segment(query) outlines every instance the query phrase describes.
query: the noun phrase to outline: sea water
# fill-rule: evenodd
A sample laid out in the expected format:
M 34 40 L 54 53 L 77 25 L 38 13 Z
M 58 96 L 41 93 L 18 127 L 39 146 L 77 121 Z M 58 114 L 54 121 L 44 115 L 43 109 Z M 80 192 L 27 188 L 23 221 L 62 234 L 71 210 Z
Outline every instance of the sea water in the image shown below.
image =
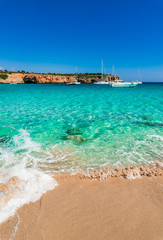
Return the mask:
M 110 88 L 106 85 L 80 84 L 82 85 L 48 84 L 0 85 L 0 183 L 10 184 L 9 189 L 4 193 L 0 193 L 0 222 L 4 221 L 8 217 L 13 214 L 17 208 L 28 202 L 37 200 L 46 191 L 55 187 L 57 183 L 51 176 L 57 173 L 69 172 L 72 173 L 105 167 L 116 167 L 129 164 L 145 164 L 163 160 L 163 84 L 151 84 L 138 85 L 136 88 Z M 20 183 L 9 183 L 10 179 L 15 176 L 19 178 Z

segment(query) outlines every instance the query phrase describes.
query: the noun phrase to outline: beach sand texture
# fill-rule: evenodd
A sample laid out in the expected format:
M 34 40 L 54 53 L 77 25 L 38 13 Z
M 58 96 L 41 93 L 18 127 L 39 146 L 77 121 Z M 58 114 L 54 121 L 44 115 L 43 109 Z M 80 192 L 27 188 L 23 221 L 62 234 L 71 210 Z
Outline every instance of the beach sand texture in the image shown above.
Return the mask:
M 55 189 L 44 194 L 39 201 L 25 205 L 17 211 L 16 215 L 0 225 L 0 240 L 6 240 L 10 239 L 15 240 L 39 240 L 43 239 L 50 240 L 107 240 L 148 240 L 163 240 L 163 176 L 155 177 L 144 177 L 132 180 L 119 177 L 100 181 L 96 179 L 82 178 L 78 175 L 74 176 L 60 176 L 56 179 L 59 184 Z

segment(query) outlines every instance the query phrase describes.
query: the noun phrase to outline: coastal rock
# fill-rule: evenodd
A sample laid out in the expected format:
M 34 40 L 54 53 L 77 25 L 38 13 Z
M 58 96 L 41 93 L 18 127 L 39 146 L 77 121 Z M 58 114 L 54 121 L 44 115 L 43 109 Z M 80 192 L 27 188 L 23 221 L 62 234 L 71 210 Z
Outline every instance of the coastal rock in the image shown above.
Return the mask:
M 8 78 L 4 80 L 0 78 L 0 83 L 7 84 L 17 84 L 15 83 L 19 84 L 23 84 L 24 83 L 23 79 L 25 75 L 20 73 L 14 73 L 12 74 L 8 74 Z
M 15 84 L 32 83 L 65 83 L 75 81 L 76 79 L 75 77 L 67 76 L 61 76 L 45 74 L 38 74 L 32 73 L 34 74 L 15 73 L 10 73 L 12 74 L 8 74 L 8 78 L 6 79 L 5 80 L 0 78 L 0 83 L 6 84 Z
M 25 84 L 26 83 L 38 83 L 38 78 L 37 80 L 36 76 L 31 74 L 32 75 L 28 75 L 23 78 Z
M 74 143 L 79 144 L 83 143 L 87 141 L 87 139 L 81 136 L 73 135 L 68 135 L 63 139 L 68 140 L 72 140 Z
M 34 79 L 35 81 L 35 83 L 65 83 L 74 81 L 75 79 L 74 77 L 58 76 L 54 75 L 36 74 L 29 74 L 25 77 L 27 78 Z M 24 80 L 25 82 L 25 79 Z
M 78 80 L 76 76 L 64 76 L 48 74 L 44 74 L 28 73 L 8 73 L 8 78 L 6 79 L 5 80 L 0 78 L 0 83 L 16 84 L 17 83 L 21 84 L 24 83 L 65 83 L 72 82 L 77 80 L 82 83 L 92 83 L 100 80 L 99 79 L 98 77 L 94 77 L 80 78 Z M 118 76 L 114 76 L 108 75 L 105 80 L 108 81 L 113 81 L 120 78 Z

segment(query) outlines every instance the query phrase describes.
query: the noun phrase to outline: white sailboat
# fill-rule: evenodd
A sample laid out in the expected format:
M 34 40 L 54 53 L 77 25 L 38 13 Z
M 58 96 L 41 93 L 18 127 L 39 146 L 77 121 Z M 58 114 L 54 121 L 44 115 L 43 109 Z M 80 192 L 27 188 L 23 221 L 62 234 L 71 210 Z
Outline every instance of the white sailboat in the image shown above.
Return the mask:
M 138 79 L 140 79 L 141 81 L 136 80 L 138 81 L 137 82 L 138 84 L 142 84 L 142 78 L 141 77 L 139 69 L 138 70 Z
M 75 85 L 80 84 L 80 82 L 74 81 L 70 82 L 67 82 L 66 85 Z
M 119 88 L 124 87 L 132 88 L 138 85 L 138 84 L 142 84 L 142 82 L 137 81 L 139 80 L 128 82 L 126 82 L 122 80 L 118 80 L 110 82 L 109 83 L 109 87 L 115 87 Z M 113 65 L 112 70 L 112 74 L 113 76 L 114 67 Z
M 94 82 L 94 84 L 109 84 L 109 82 L 104 81 L 103 76 L 103 59 L 101 62 L 101 76 L 102 74 L 101 80 Z
M 74 81 L 66 83 L 66 85 L 77 85 L 82 84 L 77 80 L 75 80 Z M 78 79 L 78 75 L 77 66 L 76 69 L 77 79 Z

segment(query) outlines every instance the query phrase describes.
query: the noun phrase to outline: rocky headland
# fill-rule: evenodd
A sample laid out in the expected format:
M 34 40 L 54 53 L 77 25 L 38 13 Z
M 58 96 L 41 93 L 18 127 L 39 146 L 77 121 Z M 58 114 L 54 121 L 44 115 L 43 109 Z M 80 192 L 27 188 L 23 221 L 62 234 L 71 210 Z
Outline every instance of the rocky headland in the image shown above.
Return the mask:
M 38 74 L 32 74 L 14 73 L 10 73 L 12 74 L 8 74 L 8 78 L 6 79 L 1 79 L 0 77 L 0 83 L 5 84 L 16 84 L 33 83 L 65 83 L 74 81 L 76 79 L 73 77 L 59 76 Z
M 38 84 L 47 83 L 66 83 L 78 80 L 79 81 L 82 83 L 92 83 L 96 81 L 100 81 L 98 77 L 79 78 L 77 80 L 77 76 L 65 76 L 55 75 L 30 73 L 29 74 L 25 73 L 10 73 L 12 74 L 7 74 L 7 78 L 5 79 L 0 78 L 0 84 L 14 84 L 35 83 L 33 84 L 40 83 Z M 105 81 L 109 81 L 119 79 L 119 77 L 115 76 L 111 76 L 109 75 L 104 78 L 106 78 Z

